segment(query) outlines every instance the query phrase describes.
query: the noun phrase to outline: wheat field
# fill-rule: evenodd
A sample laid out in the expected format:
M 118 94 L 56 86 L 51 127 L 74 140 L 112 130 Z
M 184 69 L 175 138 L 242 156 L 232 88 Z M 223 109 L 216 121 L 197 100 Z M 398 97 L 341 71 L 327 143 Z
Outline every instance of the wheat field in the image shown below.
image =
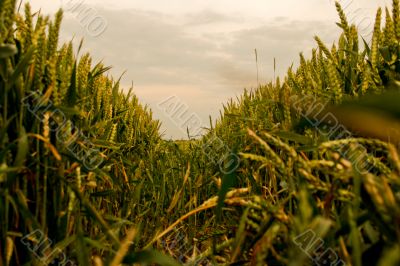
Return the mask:
M 221 109 L 221 116 L 215 124 L 211 122 L 206 134 L 200 138 L 183 141 L 164 140 L 159 132 L 161 122 L 153 118 L 151 109 L 141 104 L 132 89 L 120 87 L 120 81 L 107 74 L 110 68 L 93 60 L 90 54 L 80 54 L 81 46 L 74 48 L 72 42 L 60 44 L 58 40 L 63 14 L 62 9 L 50 18 L 32 10 L 28 3 L 17 13 L 17 0 L 2 0 L 0 7 L 0 265 L 298 265 L 400 265 L 400 92 L 400 6 L 398 0 L 393 0 L 391 9 L 377 9 L 372 40 L 361 40 L 356 26 L 349 23 L 341 6 L 335 2 L 342 32 L 336 44 L 328 45 L 318 37 L 310 58 L 300 53 L 299 68 L 289 68 L 285 77 L 243 92 L 239 98 L 228 101 Z

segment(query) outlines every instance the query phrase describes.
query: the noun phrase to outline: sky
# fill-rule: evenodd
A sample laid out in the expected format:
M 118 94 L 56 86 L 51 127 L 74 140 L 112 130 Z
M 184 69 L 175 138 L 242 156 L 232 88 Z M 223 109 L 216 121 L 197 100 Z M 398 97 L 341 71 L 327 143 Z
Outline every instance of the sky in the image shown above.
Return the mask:
M 32 9 L 53 15 L 61 6 L 65 13 L 60 35 L 60 43 L 73 39 L 77 43 L 84 37 L 84 52 L 89 51 L 95 62 L 103 61 L 105 65 L 113 66 L 111 73 L 115 78 L 124 73 L 121 84 L 127 90 L 133 85 L 133 90 L 143 104 L 152 108 L 154 118 L 161 120 L 162 124 L 161 132 L 165 138 L 187 138 L 186 127 L 181 118 L 172 115 L 165 109 L 166 104 L 173 103 L 183 107 L 187 117 L 195 117 L 203 127 L 209 127 L 209 115 L 213 120 L 218 118 L 223 103 L 240 95 L 244 89 L 256 88 L 258 83 L 271 81 L 274 76 L 283 76 L 292 64 L 297 65 L 300 51 L 307 55 L 316 45 L 313 38 L 316 34 L 329 46 L 338 38 L 340 30 L 335 23 L 339 21 L 333 0 L 245 0 L 120 0 L 116 1 L 94 0 L 31 0 Z M 369 41 L 377 6 L 390 6 L 391 0 L 340 0 L 349 21 L 358 25 L 361 35 Z M 258 81 L 255 55 L 255 48 L 258 56 Z M 276 73 L 272 66 L 276 57 Z

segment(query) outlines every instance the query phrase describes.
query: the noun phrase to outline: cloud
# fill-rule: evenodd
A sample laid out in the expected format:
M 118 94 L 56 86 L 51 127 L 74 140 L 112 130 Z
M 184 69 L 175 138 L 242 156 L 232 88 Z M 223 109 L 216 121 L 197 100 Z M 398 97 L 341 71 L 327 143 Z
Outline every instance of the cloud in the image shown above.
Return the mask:
M 218 24 L 235 23 L 239 23 L 244 21 L 244 19 L 240 17 L 236 17 L 220 13 L 210 9 L 205 9 L 198 12 L 194 12 L 186 14 L 184 17 L 185 22 L 185 26 L 202 26 L 206 25 L 210 26 L 210 24 Z
M 256 69 L 254 51 L 256 47 L 259 57 L 260 77 L 262 81 L 270 80 L 273 76 L 272 58 L 277 58 L 279 75 L 283 75 L 292 63 L 298 61 L 298 53 L 316 47 L 312 37 L 317 33 L 328 45 L 333 41 L 331 36 L 337 36 L 334 22 L 318 21 L 294 21 L 286 17 L 266 19 L 262 24 L 240 23 L 247 18 L 234 15 L 228 15 L 209 10 L 202 10 L 196 13 L 189 13 L 181 16 L 136 9 L 121 10 L 96 8 L 97 14 L 106 20 L 108 24 L 106 31 L 98 37 L 89 36 L 75 13 L 67 12 L 63 23 L 62 37 L 64 41 L 75 35 L 77 40 L 85 36 L 84 48 L 91 53 L 96 61 L 103 59 L 105 64 L 114 66 L 112 73 L 119 76 L 123 71 L 127 70 L 122 83 L 128 85 L 133 81 L 136 93 L 143 102 L 148 103 L 153 110 L 156 117 L 164 117 L 156 108 L 157 103 L 169 95 L 175 94 L 181 97 L 204 121 L 208 121 L 208 116 L 218 117 L 221 103 L 236 95 L 243 89 L 256 85 Z M 184 133 L 166 121 L 169 134 L 175 137 L 183 137 Z M 232 25 L 238 25 L 235 29 Z
M 329 47 L 333 41 L 332 36 L 338 36 L 339 31 L 334 23 L 321 21 L 292 21 L 288 18 L 273 19 L 265 25 L 238 31 L 231 33 L 233 40 L 225 48 L 228 53 L 235 56 L 235 62 L 239 65 L 255 70 L 255 58 L 254 49 L 257 49 L 260 71 L 265 80 L 273 78 L 273 58 L 276 58 L 277 64 L 277 75 L 285 75 L 288 67 L 292 64 L 298 62 L 298 56 L 301 51 L 310 54 L 311 49 L 317 46 L 312 36 L 319 35 Z

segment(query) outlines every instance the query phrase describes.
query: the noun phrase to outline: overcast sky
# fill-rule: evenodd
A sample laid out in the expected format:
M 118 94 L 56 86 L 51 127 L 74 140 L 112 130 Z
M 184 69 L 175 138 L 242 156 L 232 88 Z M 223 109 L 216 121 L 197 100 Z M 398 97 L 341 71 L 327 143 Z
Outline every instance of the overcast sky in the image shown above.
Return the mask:
M 155 117 L 163 122 L 162 132 L 165 137 L 182 138 L 186 136 L 186 129 L 182 127 L 178 118 L 171 117 L 158 107 L 159 103 L 174 95 L 180 99 L 181 103 L 187 105 L 187 115 L 197 115 L 205 126 L 209 125 L 209 114 L 214 119 L 219 117 L 219 111 L 224 103 L 240 94 L 244 88 L 254 88 L 257 84 L 257 76 L 254 49 L 258 50 L 259 78 L 260 82 L 270 81 L 273 76 L 273 57 L 277 60 L 277 75 L 284 75 L 287 69 L 292 63 L 297 64 L 299 51 L 308 54 L 315 45 L 313 36 L 318 34 L 329 46 L 338 37 L 339 29 L 335 24 L 338 20 L 333 0 L 245 0 L 120 0 L 116 1 L 94 0 L 30 0 L 34 10 L 42 9 L 44 13 L 53 13 L 60 7 L 64 7 L 65 13 L 61 33 L 61 41 L 84 39 L 84 50 L 91 53 L 95 61 L 103 60 L 104 64 L 113 66 L 112 73 L 116 77 L 126 71 L 121 84 L 128 89 L 133 81 L 134 91 L 143 104 L 148 104 L 152 109 Z M 342 5 L 348 15 L 348 20 L 353 21 L 359 26 L 362 35 L 368 39 L 377 7 L 386 5 L 390 6 L 391 0 L 341 0 Z

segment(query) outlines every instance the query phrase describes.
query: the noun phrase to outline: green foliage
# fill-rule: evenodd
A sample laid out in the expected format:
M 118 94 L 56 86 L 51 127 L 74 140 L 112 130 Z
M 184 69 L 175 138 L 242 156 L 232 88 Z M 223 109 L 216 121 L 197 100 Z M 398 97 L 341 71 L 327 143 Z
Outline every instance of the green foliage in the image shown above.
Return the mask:
M 385 25 L 381 25 L 382 10 L 378 10 L 370 48 L 365 40 L 361 50 L 356 25 L 350 25 L 340 4 L 336 4 L 343 32 L 333 46 L 327 46 L 318 36 L 310 60 L 300 53 L 300 66 L 296 69 L 290 68 L 285 77 L 251 90 L 245 90 L 241 96 L 224 104 L 220 119 L 210 126 L 209 133 L 201 138 L 187 141 L 166 141 L 159 134 L 160 121 L 153 120 L 151 109 L 141 105 L 131 89 L 127 92 L 120 88 L 120 79 L 115 80 L 106 74 L 109 69 L 100 62 L 94 65 L 89 54 L 75 55 L 72 42 L 57 46 L 62 14 L 57 11 L 54 20 L 32 12 L 28 3 L 23 14 L 14 13 L 16 0 L 4 0 L 0 4 L 0 219 L 0 265 L 38 265 L 62 258 L 56 251 L 61 251 L 65 258 L 83 265 L 150 263 L 165 265 L 177 265 L 176 260 L 190 264 L 305 265 L 327 261 L 352 265 L 399 265 L 400 233 L 400 162 L 397 145 L 400 141 L 399 130 L 398 85 L 400 80 L 399 1 L 394 0 L 392 12 L 386 9 Z
M 139 104 L 136 97 L 125 95 L 117 82 L 105 76 L 108 69 L 100 64 L 93 67 L 89 55 L 78 58 L 73 54 L 72 42 L 58 49 L 58 36 L 62 15 L 61 10 L 56 14 L 54 22 L 38 13 L 32 15 L 28 3 L 25 8 L 25 18 L 13 12 L 15 1 L 3 1 L 1 9 L 2 26 L 0 50 L 1 70 L 0 86 L 1 140 L 0 214 L 2 222 L 1 228 L 0 257 L 2 265 L 33 263 L 39 263 L 36 255 L 45 258 L 60 246 L 69 259 L 81 262 L 87 261 L 89 257 L 85 255 L 101 252 L 104 259 L 114 256 L 114 251 L 118 248 L 127 228 L 133 225 L 130 221 L 141 211 L 132 206 L 140 204 L 138 197 L 127 200 L 132 193 L 130 188 L 142 178 L 143 172 L 138 172 L 135 181 L 130 173 L 139 167 L 139 161 L 133 158 L 143 158 L 156 153 L 161 139 L 158 134 L 159 122 L 152 119 L 151 112 Z M 20 239 L 39 229 L 51 243 L 44 254 L 45 245 L 33 252 L 29 250 L 29 246 L 44 244 L 33 236 L 25 246 Z M 110 197 L 96 196 L 108 190 L 117 193 Z M 106 238 L 110 241 L 106 244 L 99 244 Z M 79 251 L 75 249 L 75 245 L 79 246 Z

